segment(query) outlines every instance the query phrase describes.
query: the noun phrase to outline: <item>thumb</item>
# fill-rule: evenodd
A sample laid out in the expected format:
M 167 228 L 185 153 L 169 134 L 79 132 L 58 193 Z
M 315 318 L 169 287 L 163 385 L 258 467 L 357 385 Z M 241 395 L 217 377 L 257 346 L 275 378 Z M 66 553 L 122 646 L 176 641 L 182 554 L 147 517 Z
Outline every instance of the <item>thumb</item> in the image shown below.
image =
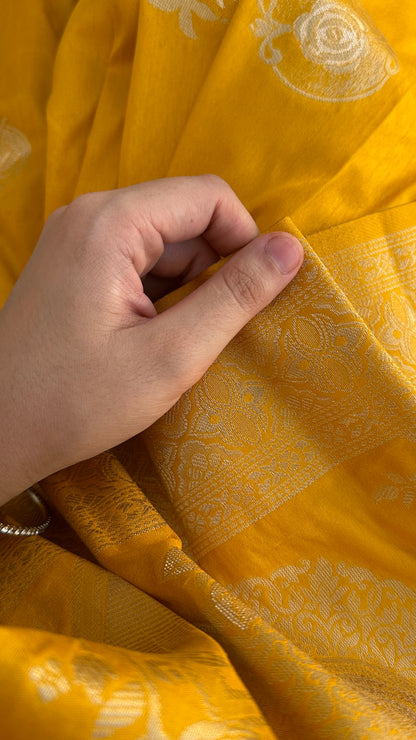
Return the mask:
M 275 232 L 260 236 L 234 254 L 219 271 L 192 293 L 154 320 L 165 324 L 163 335 L 169 337 L 169 359 L 166 366 L 169 370 L 171 383 L 174 375 L 184 391 L 199 379 L 224 348 L 246 323 L 274 299 L 296 275 L 303 261 L 303 249 L 296 237 L 284 232 Z

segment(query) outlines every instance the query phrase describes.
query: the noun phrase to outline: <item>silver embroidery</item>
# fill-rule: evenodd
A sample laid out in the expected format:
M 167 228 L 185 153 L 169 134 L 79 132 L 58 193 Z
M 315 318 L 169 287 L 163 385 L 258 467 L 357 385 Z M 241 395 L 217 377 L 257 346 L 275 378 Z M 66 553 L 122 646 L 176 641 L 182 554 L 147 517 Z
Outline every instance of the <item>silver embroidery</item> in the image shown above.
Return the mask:
M 219 16 L 205 3 L 198 0 L 148 0 L 154 7 L 166 12 L 178 12 L 179 16 L 179 26 L 184 35 L 192 39 L 199 39 L 195 31 L 193 25 L 193 15 L 204 21 L 215 21 L 219 20 Z M 223 10 L 225 6 L 224 0 L 216 0 L 215 7 Z
M 351 101 L 369 96 L 381 88 L 390 77 L 399 71 L 397 57 L 371 19 L 358 3 L 354 3 L 354 7 L 339 0 L 315 0 L 308 12 L 298 13 L 304 7 L 304 3 L 285 0 L 272 0 L 267 8 L 263 0 L 257 0 L 262 14 L 251 26 L 254 35 L 263 39 L 259 52 L 260 58 L 272 67 L 277 76 L 292 90 L 313 99 L 329 102 Z
M 14 175 L 19 171 L 30 155 L 31 149 L 29 142 L 22 132 L 7 123 L 7 118 L 0 118 L 0 187 Z

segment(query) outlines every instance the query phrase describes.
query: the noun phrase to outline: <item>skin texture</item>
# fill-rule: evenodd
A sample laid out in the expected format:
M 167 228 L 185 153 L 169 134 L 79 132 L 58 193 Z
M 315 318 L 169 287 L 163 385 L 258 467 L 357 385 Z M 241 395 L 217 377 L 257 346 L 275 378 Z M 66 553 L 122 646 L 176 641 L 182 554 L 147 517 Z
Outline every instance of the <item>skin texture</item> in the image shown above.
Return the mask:
M 50 215 L 32 256 L 0 314 L 0 385 L 2 397 L 0 424 L 0 505 L 51 473 L 102 452 L 142 431 L 166 412 L 190 386 L 194 384 L 238 331 L 279 293 L 296 274 L 303 260 L 303 248 L 293 236 L 280 232 L 259 236 L 255 222 L 227 184 L 213 175 L 160 180 L 110 192 L 86 194 Z M 172 308 L 158 315 L 151 301 L 192 278 L 221 257 L 236 252 L 213 277 Z

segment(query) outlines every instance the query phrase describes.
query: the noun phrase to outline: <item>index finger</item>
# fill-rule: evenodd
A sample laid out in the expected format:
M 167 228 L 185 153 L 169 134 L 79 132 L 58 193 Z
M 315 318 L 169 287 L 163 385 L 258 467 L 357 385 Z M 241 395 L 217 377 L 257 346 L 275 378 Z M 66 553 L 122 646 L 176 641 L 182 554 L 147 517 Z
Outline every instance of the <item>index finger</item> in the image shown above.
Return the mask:
M 164 244 L 185 241 L 203 235 L 205 239 L 218 255 L 223 256 L 230 254 L 254 239 L 259 232 L 254 220 L 232 189 L 225 181 L 215 175 L 202 175 L 198 176 L 168 178 L 131 186 L 120 191 L 126 199 L 132 221 L 145 240 L 145 245 L 151 252 L 151 242 L 159 236 Z

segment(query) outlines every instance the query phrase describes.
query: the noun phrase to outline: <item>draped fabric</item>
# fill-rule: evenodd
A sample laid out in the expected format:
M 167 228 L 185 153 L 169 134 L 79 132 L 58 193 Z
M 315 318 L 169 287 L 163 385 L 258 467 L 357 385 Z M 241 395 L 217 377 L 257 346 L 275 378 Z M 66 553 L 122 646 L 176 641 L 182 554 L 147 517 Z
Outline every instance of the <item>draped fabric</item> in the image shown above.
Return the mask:
M 242 330 L 203 377 L 160 421 L 125 444 L 49 477 L 40 484 L 54 517 L 43 536 L 20 538 L 0 535 L 1 736 L 18 740 L 29 737 L 188 740 L 336 738 L 416 738 L 416 384 L 416 111 L 414 86 L 416 17 L 412 0 L 394 4 L 365 0 L 365 7 L 349 0 L 42 0 L 4 0 L 0 34 L 0 289 L 3 302 L 33 249 L 48 213 L 83 192 L 116 188 L 160 177 L 214 172 L 229 182 L 264 232 L 277 228 L 295 233 L 305 246 L 305 264 L 285 292 Z M 159 303 L 162 312 L 218 269 L 218 264 Z M 20 496 L 1 513 L 18 520 L 25 502 Z

